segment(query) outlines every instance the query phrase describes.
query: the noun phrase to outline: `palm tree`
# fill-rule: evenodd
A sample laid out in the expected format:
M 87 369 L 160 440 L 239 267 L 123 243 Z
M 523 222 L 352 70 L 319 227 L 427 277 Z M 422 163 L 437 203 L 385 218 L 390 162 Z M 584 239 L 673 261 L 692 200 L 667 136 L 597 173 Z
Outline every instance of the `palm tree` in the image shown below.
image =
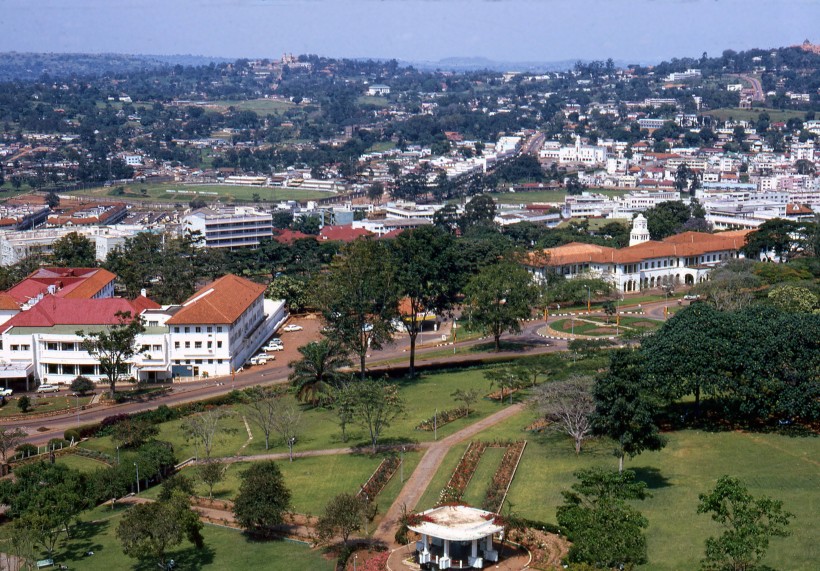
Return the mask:
M 352 364 L 343 350 L 340 346 L 326 339 L 318 342 L 312 342 L 298 349 L 302 356 L 301 360 L 289 363 L 289 367 L 294 369 L 289 378 L 298 400 L 315 406 L 330 397 L 331 389 L 338 384 L 344 376 L 339 370 Z

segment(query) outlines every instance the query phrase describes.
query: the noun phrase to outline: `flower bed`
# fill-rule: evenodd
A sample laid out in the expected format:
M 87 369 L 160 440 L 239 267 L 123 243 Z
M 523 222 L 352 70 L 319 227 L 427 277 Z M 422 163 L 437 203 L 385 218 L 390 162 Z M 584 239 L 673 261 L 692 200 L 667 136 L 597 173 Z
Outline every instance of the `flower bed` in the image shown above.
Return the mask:
M 416 430 L 429 431 L 433 431 L 436 426 L 441 427 L 467 415 L 466 408 L 461 407 L 459 408 L 451 409 L 442 411 L 418 424 L 415 428 Z
M 482 509 L 497 513 L 501 507 L 513 478 L 525 446 L 527 441 L 520 441 L 509 444 L 498 468 L 485 494 L 485 497 L 482 503 Z
M 497 401 L 501 401 L 502 397 L 502 392 L 500 389 L 490 393 L 486 395 L 486 398 Z M 505 388 L 503 392 L 503 399 L 509 399 L 511 394 L 517 393 L 521 389 L 517 388 Z
M 401 460 L 396 455 L 392 455 L 387 457 L 382 461 L 368 480 L 360 489 L 357 496 L 364 494 L 366 498 L 372 501 L 375 497 L 384 487 L 389 481 L 395 473 L 401 464 Z
M 483 454 L 487 446 L 487 442 L 477 441 L 473 441 L 466 450 L 459 463 L 456 467 L 447 485 L 441 493 L 439 499 L 438 505 L 448 502 L 459 502 L 476 469 L 477 465 Z

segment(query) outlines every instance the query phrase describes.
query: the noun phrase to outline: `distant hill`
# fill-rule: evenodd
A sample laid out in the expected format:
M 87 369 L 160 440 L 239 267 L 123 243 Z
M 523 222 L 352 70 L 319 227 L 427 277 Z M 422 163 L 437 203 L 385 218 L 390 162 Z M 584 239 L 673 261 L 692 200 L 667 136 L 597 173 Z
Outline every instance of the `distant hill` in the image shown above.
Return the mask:
M 439 69 L 458 72 L 463 71 L 476 71 L 481 70 L 521 72 L 537 72 L 564 71 L 572 69 L 578 60 L 541 61 L 521 62 L 497 61 L 479 57 L 452 57 L 434 61 L 402 61 L 401 65 L 411 65 L 418 69 L 431 71 Z M 634 62 L 614 61 L 615 67 L 625 67 L 629 64 L 637 63 L 644 65 L 658 62 Z M 585 64 L 589 61 L 582 60 Z
M 0 81 L 22 80 L 26 81 L 39 80 L 45 75 L 55 78 L 74 76 L 98 76 L 108 74 L 119 74 L 176 65 L 193 66 L 206 65 L 212 62 L 233 61 L 225 58 L 213 58 L 189 55 L 159 55 L 90 54 L 37 53 L 6 52 L 0 54 Z

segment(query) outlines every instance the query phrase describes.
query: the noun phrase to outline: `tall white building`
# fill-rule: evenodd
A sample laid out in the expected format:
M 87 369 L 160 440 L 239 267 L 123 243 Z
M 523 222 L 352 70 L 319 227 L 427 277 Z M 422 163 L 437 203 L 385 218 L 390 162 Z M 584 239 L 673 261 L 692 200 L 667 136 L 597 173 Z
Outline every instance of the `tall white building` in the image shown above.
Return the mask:
M 226 248 L 230 249 L 246 247 L 257 248 L 262 240 L 272 238 L 273 232 L 272 216 L 270 212 L 266 212 L 253 207 L 234 207 L 212 208 L 207 207 L 198 209 L 185 216 L 183 221 L 186 232 L 199 232 L 203 239 L 201 246 L 211 248 Z
M 629 246 L 633 246 L 650 240 L 650 235 L 648 229 L 648 223 L 646 219 L 642 214 L 638 214 L 633 220 L 633 225 L 630 234 L 630 239 Z

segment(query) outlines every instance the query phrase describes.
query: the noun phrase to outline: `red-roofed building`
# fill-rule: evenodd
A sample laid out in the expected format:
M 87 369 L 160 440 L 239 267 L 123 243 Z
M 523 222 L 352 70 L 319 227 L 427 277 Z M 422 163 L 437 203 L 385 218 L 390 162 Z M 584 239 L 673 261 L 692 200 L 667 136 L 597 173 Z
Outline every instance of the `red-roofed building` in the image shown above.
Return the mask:
M 102 268 L 68 268 L 44 267 L 35 271 L 25 279 L 8 290 L 7 294 L 16 300 L 22 306 L 33 299 L 50 294 L 60 298 L 81 299 L 98 299 L 112 297 L 114 293 L 114 283 L 117 277 L 112 273 Z
M 274 229 L 272 237 L 276 242 L 287 245 L 292 245 L 296 240 L 314 238 L 315 236 L 303 233 L 304 232 L 285 229 Z
M 318 237 L 319 241 L 339 241 L 347 243 L 352 242 L 361 237 L 366 236 L 371 236 L 374 234 L 363 228 L 353 228 L 349 225 L 344 225 L 336 226 L 326 225 L 321 230 Z

